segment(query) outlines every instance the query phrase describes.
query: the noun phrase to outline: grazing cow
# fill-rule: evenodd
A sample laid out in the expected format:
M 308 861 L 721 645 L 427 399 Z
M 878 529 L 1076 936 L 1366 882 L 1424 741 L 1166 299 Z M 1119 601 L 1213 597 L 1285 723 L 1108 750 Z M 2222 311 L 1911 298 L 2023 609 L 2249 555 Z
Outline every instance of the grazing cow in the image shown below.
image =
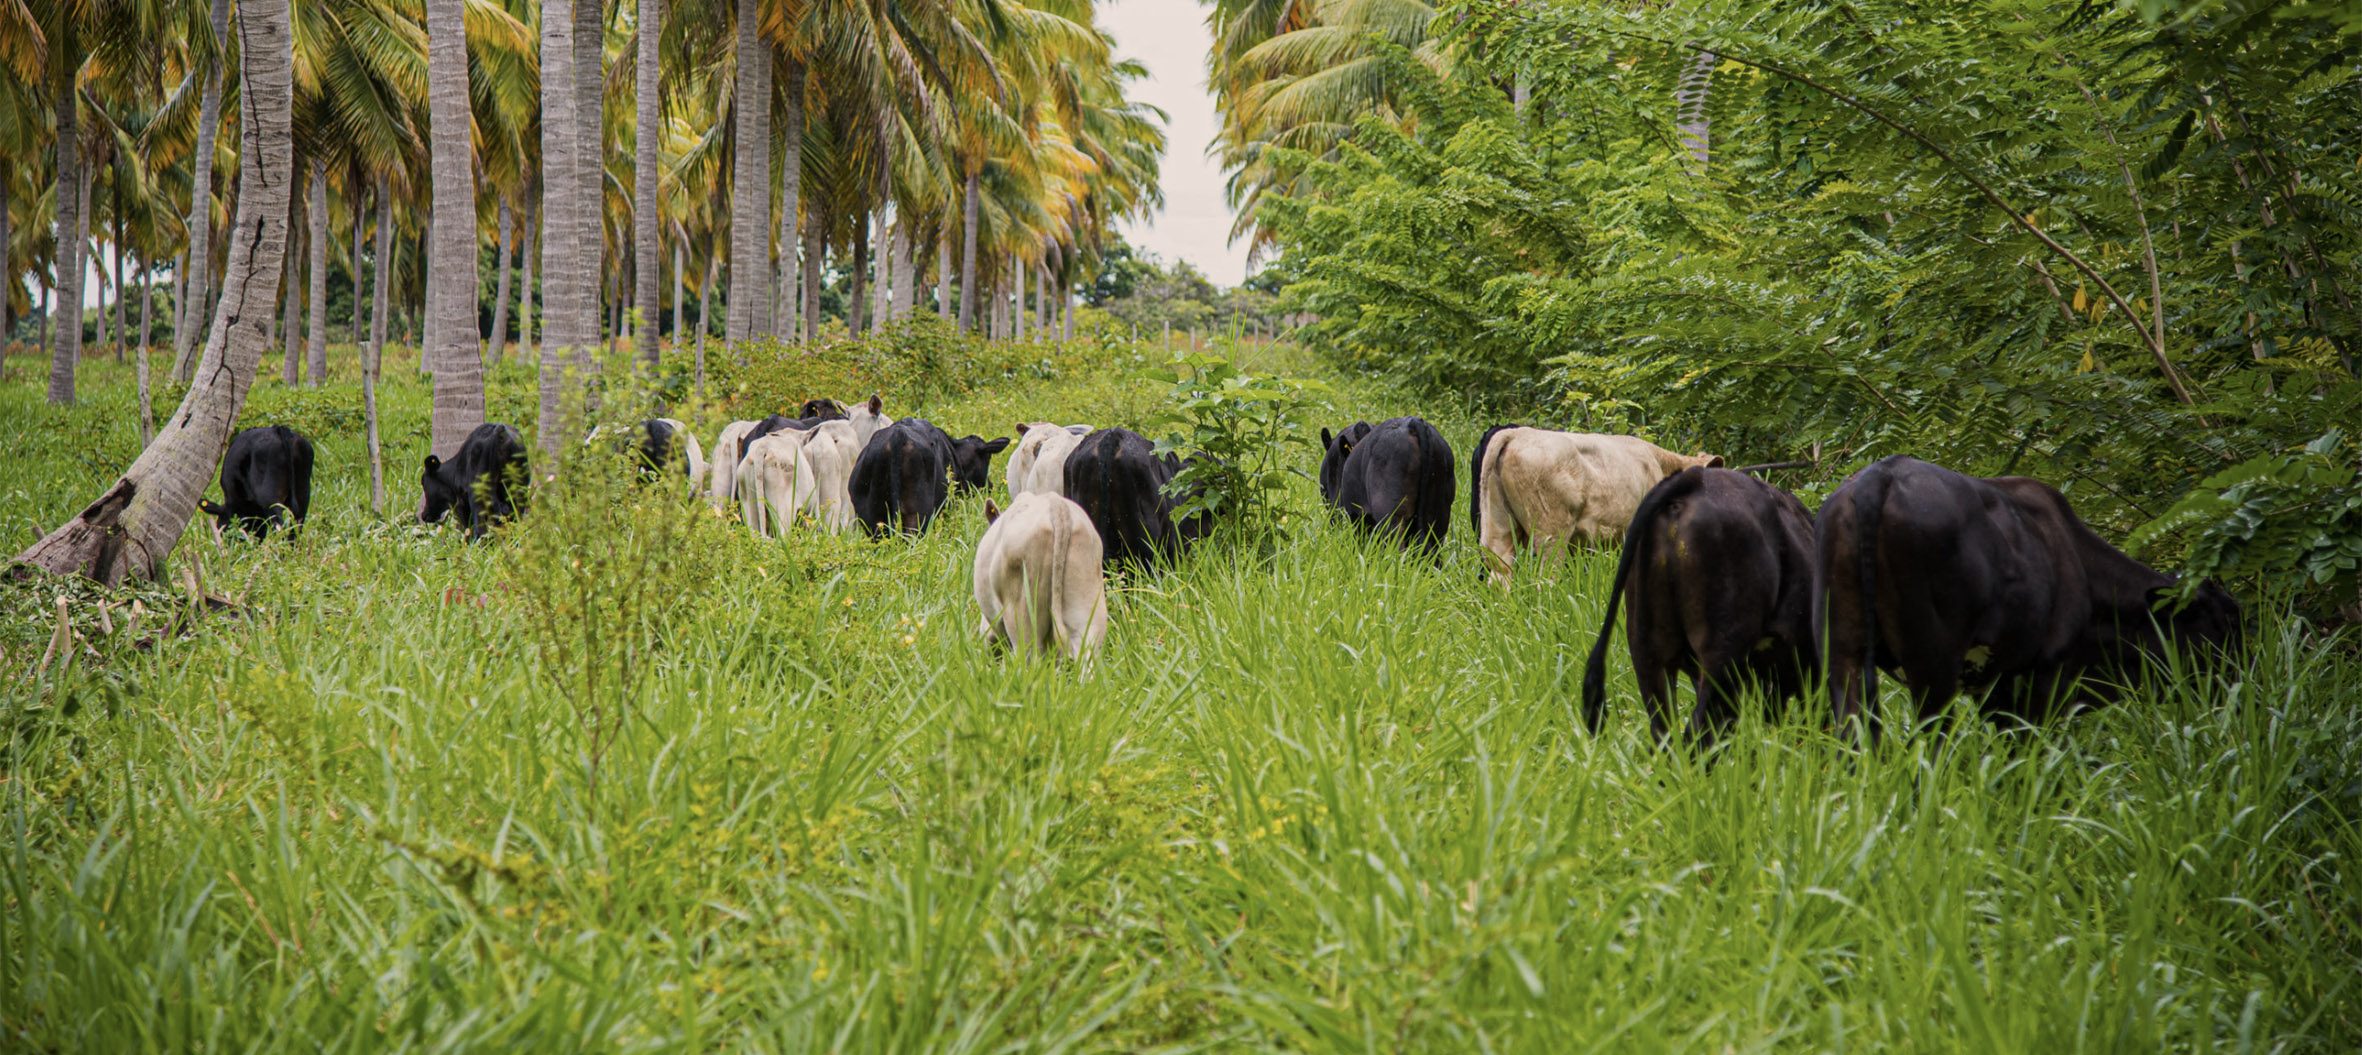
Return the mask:
M 292 428 L 282 425 L 244 429 L 231 438 L 219 477 L 224 502 L 218 504 L 200 498 L 200 508 L 226 530 L 235 522 L 258 540 L 266 538 L 273 523 L 283 523 L 291 533 L 307 518 L 314 454 L 312 442 Z
M 1439 431 L 1421 417 L 1390 418 L 1374 427 L 1359 421 L 1334 437 L 1322 429 L 1324 455 L 1319 477 L 1323 498 L 1355 524 L 1368 531 L 1395 534 L 1406 544 L 1422 544 L 1431 550 L 1440 547 L 1447 532 L 1455 487 L 1452 450 Z
M 1704 746 L 1736 718 L 1735 695 L 1750 683 L 1781 702 L 1799 693 L 1815 668 L 1811 616 L 1814 561 L 1813 519 L 1796 497 L 1753 477 L 1727 469 L 1694 467 L 1672 474 L 1649 491 L 1634 513 L 1618 563 L 1605 616 L 1583 671 L 1583 722 L 1595 734 L 1601 725 L 1608 651 L 1622 603 L 1629 654 L 1654 734 L 1662 741 L 1670 725 L 1675 675 L 1688 675 L 1696 697 L 1688 725 L 1691 737 Z
M 831 419 L 803 432 L 803 452 L 815 480 L 816 491 L 812 499 L 813 512 L 827 530 L 840 533 L 850 529 L 854 521 L 850 491 L 850 478 L 861 449 L 854 426 L 847 420 Z
M 1818 575 L 1813 623 L 1824 633 L 1833 713 L 1841 728 L 1862 717 L 1875 734 L 1878 669 L 1899 670 L 1923 720 L 1934 716 L 1963 689 L 1979 695 L 1985 717 L 2036 720 L 2062 709 L 2106 703 L 2115 689 L 2103 683 L 2127 676 L 2170 646 L 2207 654 L 2235 645 L 2240 637 L 2240 607 L 2219 585 L 2206 582 L 2178 612 L 2157 610 L 2175 579 L 2143 565 L 2103 540 L 2073 512 L 2064 495 L 2044 483 L 2025 477 L 1977 478 L 1898 455 L 1863 469 L 1828 498 L 1817 515 Z
M 1101 538 L 1106 562 L 1146 563 L 1176 555 L 1183 543 L 1202 537 L 1211 529 L 1210 517 L 1201 512 L 1176 525 L 1173 514 L 1181 502 L 1165 492 L 1166 486 L 1181 469 L 1181 462 L 1171 454 L 1156 456 L 1152 442 L 1124 428 L 1103 428 L 1087 434 L 1065 460 L 1064 496 L 1082 506 Z
M 1028 494 L 1017 497 L 1005 512 L 987 501 L 985 511 L 989 526 L 979 544 L 973 575 L 975 596 L 983 614 L 979 631 L 987 640 L 1083 661 L 1095 654 L 1104 638 L 1107 622 L 1101 542 L 1086 513 L 1076 503 L 1055 495 Z
M 855 517 L 873 539 L 893 527 L 912 535 L 923 533 L 948 498 L 947 475 L 954 455 L 952 442 L 942 430 L 922 419 L 902 419 L 875 432 L 863 447 L 854 463 L 848 486 Z
M 468 435 L 454 459 L 446 463 L 430 453 L 425 457 L 422 477 L 423 503 L 418 517 L 424 523 L 440 522 L 448 512 L 456 510 L 471 539 L 480 538 L 489 526 L 523 511 L 528 472 L 525 446 L 517 430 L 505 424 L 488 423 L 480 425 Z
M 1019 438 L 1007 464 L 1007 477 L 1012 499 L 1027 493 L 1063 494 L 1065 458 L 1092 429 L 1087 425 L 1058 426 L 1044 421 L 1015 425 Z
M 740 420 L 726 425 L 718 435 L 713 448 L 708 492 L 711 501 L 717 510 L 736 496 L 735 475 L 751 434 L 759 422 Z
M 666 470 L 666 464 L 676 457 L 681 458 L 690 494 L 696 493 L 706 468 L 702 450 L 694 434 L 680 420 L 668 418 L 652 418 L 642 423 L 643 436 L 639 451 L 644 477 L 658 479 Z
M 1529 544 L 1538 557 L 1556 557 L 1573 541 L 1610 542 L 1621 538 L 1647 490 L 1667 476 L 1691 466 L 1720 467 L 1723 459 L 1714 455 L 1681 455 L 1634 437 L 1504 426 L 1489 430 L 1479 442 L 1472 466 L 1472 513 L 1480 542 L 1493 556 L 1493 579 L 1506 585 L 1518 543 Z
M 797 429 L 786 429 L 750 442 L 733 479 L 741 509 L 742 520 L 758 535 L 785 537 L 793 527 L 798 514 L 815 509 L 818 492 L 818 477 L 806 456 L 807 433 Z

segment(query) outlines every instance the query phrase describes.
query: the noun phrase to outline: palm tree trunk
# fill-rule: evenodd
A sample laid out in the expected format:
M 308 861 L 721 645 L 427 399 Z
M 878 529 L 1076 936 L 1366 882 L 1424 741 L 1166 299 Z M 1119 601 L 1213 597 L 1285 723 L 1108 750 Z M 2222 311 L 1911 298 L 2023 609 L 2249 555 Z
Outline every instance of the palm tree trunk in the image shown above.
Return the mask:
M 535 282 L 534 264 L 539 255 L 539 235 L 534 212 L 529 206 L 521 210 L 521 220 L 517 237 L 521 271 L 516 300 L 517 332 L 517 351 L 522 358 L 537 362 L 533 337 Z
M 974 332 L 977 292 L 977 242 L 980 213 L 980 170 L 970 168 L 964 180 L 962 256 L 960 279 L 961 286 L 958 325 L 961 332 Z
M 1037 339 L 1041 339 L 1050 328 L 1053 308 L 1051 295 L 1052 283 L 1050 272 L 1046 264 L 1037 267 L 1035 278 L 1035 326 Z
M 684 324 L 683 305 L 685 295 L 684 256 L 684 247 L 677 231 L 673 247 L 673 274 L 674 278 L 671 319 L 671 329 L 676 350 L 680 342 L 682 329 Z
M 762 303 L 770 272 L 769 174 L 770 140 L 771 62 L 768 49 L 758 33 L 759 7 L 757 0 L 736 0 L 735 52 L 737 64 L 733 99 L 734 131 L 730 249 L 730 293 L 726 308 L 725 342 L 734 356 L 742 355 L 740 344 L 758 335 Z
M 7 247 L 11 246 L 10 200 L 9 179 L 0 178 L 0 275 L 6 275 L 9 282 L 15 279 L 14 269 L 7 267 Z M 0 289 L 0 355 L 4 355 L 7 346 L 11 343 L 13 328 L 11 316 L 12 290 Z
M 638 0 L 637 105 L 634 230 L 635 306 L 645 312 L 635 332 L 640 356 L 652 370 L 659 363 L 661 328 L 656 317 L 659 294 L 661 250 L 660 237 L 658 154 L 662 136 L 658 79 L 658 47 L 663 17 L 663 0 Z
M 78 111 L 75 83 L 80 58 L 72 19 L 60 19 L 63 24 L 51 38 L 48 58 L 51 94 L 55 109 L 55 244 L 56 313 L 63 313 L 52 350 L 47 402 L 53 404 L 71 404 L 75 399 L 75 372 L 81 352 L 82 258 L 85 201 L 79 152 Z
M 217 136 L 220 127 L 224 62 L 217 59 L 209 70 L 200 103 L 189 219 L 189 272 L 185 294 L 176 304 L 174 379 L 187 383 L 194 367 L 192 349 L 196 333 L 201 327 L 210 329 L 209 315 L 204 309 L 208 301 L 211 280 L 208 271 L 211 261 L 212 175 Z M 218 55 L 226 53 L 230 0 L 211 0 L 210 26 Z
M 141 316 L 141 340 L 135 356 L 140 437 L 143 450 L 149 445 L 155 432 L 149 355 L 153 300 L 153 281 L 152 270 L 143 258 L 142 264 L 143 290 Z
M 1010 276 L 1012 288 L 1011 312 L 1010 316 L 1011 326 L 1010 335 L 1014 340 L 1021 341 L 1025 339 L 1026 323 L 1026 270 L 1022 260 L 1012 255 L 1010 262 Z
M 236 279 L 225 291 L 224 309 L 208 339 L 196 382 L 164 428 L 116 482 L 78 516 L 21 553 L 17 560 L 54 574 L 79 573 L 112 586 L 129 575 L 157 579 L 215 472 L 267 346 L 262 328 L 272 281 L 281 271 L 291 179 L 292 52 L 288 0 L 242 0 L 239 27 L 242 50 L 241 180 L 246 186 L 233 232 L 229 272 Z
M 703 402 L 705 389 L 705 359 L 706 339 L 709 331 L 708 316 L 712 291 L 718 276 L 720 255 L 711 251 L 709 246 L 707 265 L 703 283 L 701 284 L 696 336 L 695 373 L 696 394 L 699 402 Z
M 316 389 L 325 383 L 327 371 L 327 274 L 330 262 L 329 249 L 330 238 L 326 171 L 324 163 L 315 160 L 311 171 L 308 244 L 309 252 L 308 288 L 309 315 L 308 340 L 309 384 Z
M 786 59 L 787 85 L 784 104 L 782 136 L 781 206 L 778 223 L 779 279 L 776 298 L 778 306 L 777 333 L 790 340 L 800 339 L 808 306 L 801 304 L 799 246 L 802 170 L 801 146 L 805 130 L 805 101 L 809 74 L 802 61 Z
M 281 331 L 284 340 L 282 383 L 292 387 L 300 382 L 303 350 L 299 311 L 302 295 L 302 276 L 298 269 L 302 257 L 300 239 L 305 227 L 302 195 L 289 193 L 288 243 L 283 258 L 281 285 Z
M 511 286 L 512 254 L 515 242 L 512 211 L 504 196 L 498 203 L 496 222 L 496 238 L 498 242 L 496 287 L 492 328 L 487 344 L 486 357 L 489 366 L 497 366 L 502 360 L 506 350 L 508 321 L 510 310 L 509 294 Z
M 364 289 L 361 269 L 363 260 L 364 228 L 363 187 L 358 170 L 347 175 L 347 206 L 352 218 L 352 230 L 349 245 L 349 275 L 351 282 L 351 342 L 357 351 L 362 347 L 366 340 L 364 304 Z
M 802 264 L 802 321 L 804 336 L 807 341 L 816 340 L 820 322 L 821 276 L 825 246 L 822 233 L 826 225 L 816 222 L 807 227 L 804 236 L 804 250 Z
M 126 311 L 127 288 L 125 281 L 124 259 L 126 242 L 124 209 L 122 197 L 123 177 L 119 155 L 115 163 L 115 178 L 111 182 L 112 205 L 114 292 L 114 349 L 118 366 L 125 361 L 126 346 L 129 342 Z M 4 339 L 5 330 L 0 330 L 0 339 Z
M 859 217 L 855 226 L 850 290 L 844 309 L 848 336 L 859 336 L 864 330 L 864 318 L 867 295 L 870 250 L 869 225 L 866 217 Z
M 575 210 L 573 171 L 577 137 L 572 5 L 575 0 L 545 0 L 541 24 L 542 192 L 540 248 L 544 314 L 538 362 L 538 440 L 544 453 L 554 454 L 558 448 L 564 388 L 560 362 L 562 351 L 583 338 L 575 292 L 581 262 L 577 244 L 580 236 Z M 530 331 L 530 311 L 521 307 L 525 331 Z
M 140 324 L 138 345 L 143 351 L 150 346 L 152 333 L 154 283 L 151 264 L 143 256 L 140 262 L 139 271 L 141 286 Z M 6 324 L 0 324 L 0 335 L 6 332 Z
M 576 247 L 582 266 L 577 270 L 572 298 L 580 314 L 577 325 L 587 338 L 573 346 L 573 364 L 578 385 L 586 385 L 597 371 L 600 336 L 600 277 L 606 273 L 604 227 L 603 50 L 604 4 L 599 0 L 575 0 L 573 11 L 573 89 L 575 93 L 572 203 L 577 226 Z M 550 437 L 549 443 L 579 432 L 578 428 Z
M 914 240 L 907 217 L 896 222 L 892 230 L 892 295 L 889 319 L 899 320 L 910 315 L 915 308 L 918 279 Z
M 380 173 L 375 194 L 378 215 L 372 271 L 372 320 L 370 337 L 362 358 L 366 443 L 370 465 L 372 514 L 382 516 L 385 506 L 385 492 L 376 387 L 380 373 L 389 320 L 390 294 L 389 274 L 393 247 L 393 205 L 388 178 Z
M 936 307 L 939 318 L 948 322 L 954 318 L 954 307 L 951 296 L 952 282 L 952 244 L 948 231 L 937 242 L 937 280 Z

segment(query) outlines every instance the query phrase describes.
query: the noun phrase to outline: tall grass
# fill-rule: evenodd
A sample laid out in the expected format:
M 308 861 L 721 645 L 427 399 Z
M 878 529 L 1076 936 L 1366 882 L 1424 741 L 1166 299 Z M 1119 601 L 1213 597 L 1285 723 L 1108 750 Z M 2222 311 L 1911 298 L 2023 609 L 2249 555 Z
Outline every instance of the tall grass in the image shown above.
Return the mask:
M 1861 755 L 1831 739 L 1818 705 L 1750 717 L 1711 764 L 1653 745 L 1620 662 L 1605 736 L 1582 736 L 1572 702 L 1613 564 L 1591 553 L 1501 592 L 1486 587 L 1464 526 L 1440 565 L 1361 540 L 1319 515 L 1306 482 L 1275 552 L 1208 544 L 1167 574 L 1114 583 L 1108 648 L 1091 671 L 994 655 L 978 638 L 966 578 L 983 502 L 965 496 L 920 540 L 760 539 L 696 506 L 620 492 L 608 516 L 581 493 L 478 545 L 411 523 L 428 392 L 407 370 L 387 369 L 389 516 L 371 518 L 348 381 L 315 395 L 263 384 L 250 420 L 309 414 L 319 452 L 311 529 L 261 546 L 193 531 L 179 555 L 242 607 L 135 645 L 75 615 L 88 647 L 34 679 L 56 584 L 9 587 L 7 740 L 0 820 L 0 1047 L 15 1050 L 846 1050 L 2355 1051 L 2359 1040 L 2362 671 L 2351 646 L 2268 616 L 2237 686 L 2163 677 L 2120 707 L 2034 732 L 2000 733 L 1971 722 Z M 0 533 L 15 547 L 88 500 L 131 452 L 128 375 L 91 361 L 82 408 L 46 409 L 33 370 L 0 385 Z M 543 575 L 595 547 L 581 590 L 646 573 L 664 588 L 626 624 L 646 646 L 594 767 L 571 665 L 601 658 L 548 647 L 567 624 Z M 985 387 L 919 411 L 951 431 L 1003 435 L 1016 420 L 1138 422 L 1157 408 L 1158 387 L 1115 367 Z M 1337 422 L 1419 410 L 1343 379 Z M 494 406 L 529 407 L 530 373 L 495 373 Z M 1283 351 L 1259 352 L 1259 368 L 1312 369 Z M 1478 422 L 1439 421 L 1463 451 Z M 683 408 L 709 438 L 719 413 Z

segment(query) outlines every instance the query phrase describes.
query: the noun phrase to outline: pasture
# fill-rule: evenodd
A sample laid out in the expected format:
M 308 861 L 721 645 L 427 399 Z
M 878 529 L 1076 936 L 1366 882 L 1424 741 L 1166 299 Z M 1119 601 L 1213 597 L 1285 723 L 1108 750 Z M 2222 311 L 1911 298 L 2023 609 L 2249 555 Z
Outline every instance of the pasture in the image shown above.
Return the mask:
M 2032 731 L 1998 732 L 1972 720 L 1863 753 L 1829 734 L 1825 700 L 1746 718 L 1711 763 L 1652 742 L 1618 644 L 1604 734 L 1583 734 L 1575 696 L 1615 563 L 1604 551 L 1490 588 L 1460 504 L 1440 563 L 1361 538 L 1323 515 L 1309 478 L 1286 492 L 1286 536 L 1268 552 L 1217 536 L 1164 573 L 1111 580 L 1108 642 L 1090 670 L 997 656 L 978 639 L 969 579 L 983 496 L 959 496 L 924 538 L 875 542 L 806 531 L 775 541 L 657 490 L 571 488 L 477 546 L 414 520 L 429 401 L 412 355 L 391 358 L 383 390 L 388 508 L 370 515 L 355 365 L 344 348 L 323 391 L 259 381 L 243 421 L 297 424 L 319 447 L 311 523 L 260 546 L 195 526 L 172 559 L 231 607 L 195 615 L 185 585 L 105 591 L 53 581 L 5 586 L 6 755 L 0 771 L 0 1047 L 10 1050 L 867 1051 L 2354 1051 L 2362 1041 L 2362 669 L 2351 638 L 2298 625 L 2265 597 L 2237 683 L 2163 674 L 2118 707 Z M 89 501 L 137 449 L 130 369 L 88 360 L 77 407 L 43 408 L 37 361 L 16 357 L 0 387 L 0 529 L 18 549 Z M 1147 426 L 1166 398 L 1154 349 L 1114 349 L 979 385 L 887 409 L 990 438 L 1033 419 Z M 1285 347 L 1236 350 L 1248 369 L 1326 378 L 1336 424 L 1420 412 L 1439 424 L 1461 458 L 1486 422 L 1329 369 Z M 532 426 L 533 373 L 513 363 L 490 374 L 490 419 Z M 774 398 L 857 397 L 873 378 L 839 377 Z M 73 594 L 70 646 L 53 656 L 59 589 Z M 729 414 L 675 406 L 708 444 Z

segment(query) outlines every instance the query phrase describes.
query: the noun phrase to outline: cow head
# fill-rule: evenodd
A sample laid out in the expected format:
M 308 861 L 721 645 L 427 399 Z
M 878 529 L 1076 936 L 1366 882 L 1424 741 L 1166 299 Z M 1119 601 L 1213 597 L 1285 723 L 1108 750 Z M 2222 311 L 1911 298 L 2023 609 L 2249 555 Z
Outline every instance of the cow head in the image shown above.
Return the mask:
M 2185 651 L 2224 652 L 2235 650 L 2244 637 L 2241 607 L 2229 592 L 2215 580 L 2202 582 L 2187 601 L 2177 607 L 2165 596 L 2173 587 L 2159 587 L 2149 592 L 2149 601 L 2163 619 L 2165 631 L 2175 646 Z
M 848 414 L 844 405 L 833 399 L 821 397 L 805 401 L 801 406 L 799 417 L 805 419 L 835 420 L 848 418 Z
M 1318 472 L 1318 486 L 1325 501 L 1335 504 L 1342 484 L 1342 469 L 1354 446 L 1364 440 L 1373 429 L 1367 422 L 1355 422 L 1334 436 L 1325 427 L 1320 431 L 1321 441 L 1325 452 Z
M 954 483 L 963 490 L 981 490 L 989 484 L 990 458 L 1005 449 L 1010 441 L 1007 437 L 995 438 L 988 441 L 972 434 L 953 441 L 951 467 Z
M 466 497 L 460 487 L 449 481 L 441 471 L 443 463 L 436 455 L 429 454 L 425 457 L 422 478 L 423 499 L 419 514 L 422 523 L 437 523 Z
M 219 526 L 225 530 L 231 526 L 234 516 L 228 509 L 207 499 L 200 498 L 199 505 L 201 510 L 214 518 Z

